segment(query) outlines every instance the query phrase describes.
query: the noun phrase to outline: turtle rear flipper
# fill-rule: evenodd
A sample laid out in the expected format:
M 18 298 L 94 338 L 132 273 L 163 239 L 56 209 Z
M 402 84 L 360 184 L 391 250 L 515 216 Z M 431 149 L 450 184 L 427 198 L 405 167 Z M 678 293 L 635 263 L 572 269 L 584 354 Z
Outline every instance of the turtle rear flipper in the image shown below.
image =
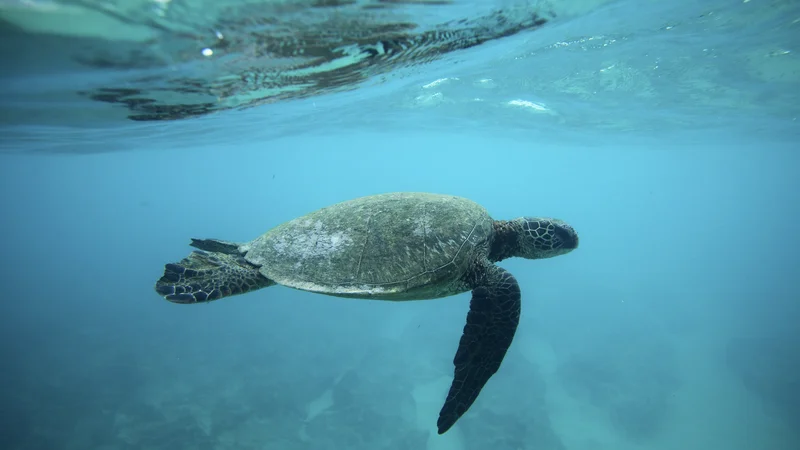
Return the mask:
M 165 265 L 164 274 L 156 283 L 155 290 L 167 300 L 177 303 L 195 303 L 206 302 L 255 290 L 275 284 L 259 273 L 259 269 L 245 260 L 242 256 L 238 256 L 222 253 L 213 253 L 202 251 L 196 251 L 177 263 L 169 263 Z
M 498 370 L 513 339 L 519 322 L 521 307 L 521 297 L 519 285 L 511 273 L 502 268 L 486 262 L 477 266 L 469 276 L 474 280 L 469 312 L 457 352 L 454 358 L 454 378 L 438 419 L 438 434 L 444 434 L 470 408 L 489 379 Z

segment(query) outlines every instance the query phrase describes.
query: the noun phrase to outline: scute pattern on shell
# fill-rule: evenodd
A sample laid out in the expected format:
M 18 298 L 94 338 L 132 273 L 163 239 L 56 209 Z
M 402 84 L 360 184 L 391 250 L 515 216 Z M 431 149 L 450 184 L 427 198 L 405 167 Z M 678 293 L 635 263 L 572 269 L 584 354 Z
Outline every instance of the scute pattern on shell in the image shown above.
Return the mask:
M 283 285 L 311 291 L 344 296 L 401 300 L 443 297 L 466 290 L 462 278 L 472 262 L 487 255 L 492 232 L 492 220 L 485 209 L 473 201 L 459 197 L 422 193 L 391 193 L 356 199 L 333 205 L 279 225 L 248 244 L 247 259 L 260 267 L 265 276 Z

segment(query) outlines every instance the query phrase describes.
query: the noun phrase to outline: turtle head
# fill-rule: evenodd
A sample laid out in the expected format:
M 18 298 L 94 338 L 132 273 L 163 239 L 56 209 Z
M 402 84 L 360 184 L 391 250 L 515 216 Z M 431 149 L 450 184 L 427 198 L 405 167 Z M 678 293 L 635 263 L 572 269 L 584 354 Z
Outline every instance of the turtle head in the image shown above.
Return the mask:
M 577 247 L 579 242 L 578 235 L 572 227 L 563 221 L 551 218 L 522 217 L 515 220 L 518 237 L 519 248 L 516 255 L 528 259 L 537 259 L 548 258 L 568 253 Z
M 566 254 L 578 247 L 579 239 L 575 230 L 568 224 L 558 219 L 534 217 L 522 217 L 510 221 L 511 228 L 515 231 L 517 248 L 512 250 L 514 256 L 530 259 L 543 259 Z

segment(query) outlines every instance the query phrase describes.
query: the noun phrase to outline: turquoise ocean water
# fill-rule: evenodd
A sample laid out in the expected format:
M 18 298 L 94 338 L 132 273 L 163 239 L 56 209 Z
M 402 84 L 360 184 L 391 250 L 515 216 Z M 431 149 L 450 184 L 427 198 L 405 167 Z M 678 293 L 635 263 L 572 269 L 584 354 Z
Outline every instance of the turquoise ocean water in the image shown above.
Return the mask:
M 800 2 L 763 0 L 657 1 L 291 1 L 1 0 L 0 7 L 0 246 L 4 253 L 0 310 L 0 450 L 254 449 L 283 450 L 791 450 L 800 448 L 800 300 L 797 294 L 800 204 Z M 465 415 L 444 435 L 436 432 L 436 419 L 453 377 L 453 359 L 470 305 L 470 293 L 430 301 L 386 302 L 327 297 L 279 286 L 199 305 L 171 304 L 153 290 L 165 266 L 190 254 L 190 237 L 249 241 L 273 226 L 339 201 L 394 191 L 433 192 L 467 197 L 483 205 L 495 219 L 550 215 L 568 221 L 580 234 L 580 246 L 568 255 L 542 260 L 507 259 L 499 264 L 517 278 L 522 294 L 521 322 L 503 363 Z

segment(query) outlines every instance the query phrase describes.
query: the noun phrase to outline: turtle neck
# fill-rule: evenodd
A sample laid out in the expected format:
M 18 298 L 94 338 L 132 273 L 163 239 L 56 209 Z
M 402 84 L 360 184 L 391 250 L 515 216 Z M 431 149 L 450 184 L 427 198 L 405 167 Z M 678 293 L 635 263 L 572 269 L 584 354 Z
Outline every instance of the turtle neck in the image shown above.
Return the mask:
M 494 234 L 488 258 L 491 262 L 497 262 L 514 256 L 518 253 L 519 247 L 519 234 L 518 225 L 516 221 L 494 220 Z

